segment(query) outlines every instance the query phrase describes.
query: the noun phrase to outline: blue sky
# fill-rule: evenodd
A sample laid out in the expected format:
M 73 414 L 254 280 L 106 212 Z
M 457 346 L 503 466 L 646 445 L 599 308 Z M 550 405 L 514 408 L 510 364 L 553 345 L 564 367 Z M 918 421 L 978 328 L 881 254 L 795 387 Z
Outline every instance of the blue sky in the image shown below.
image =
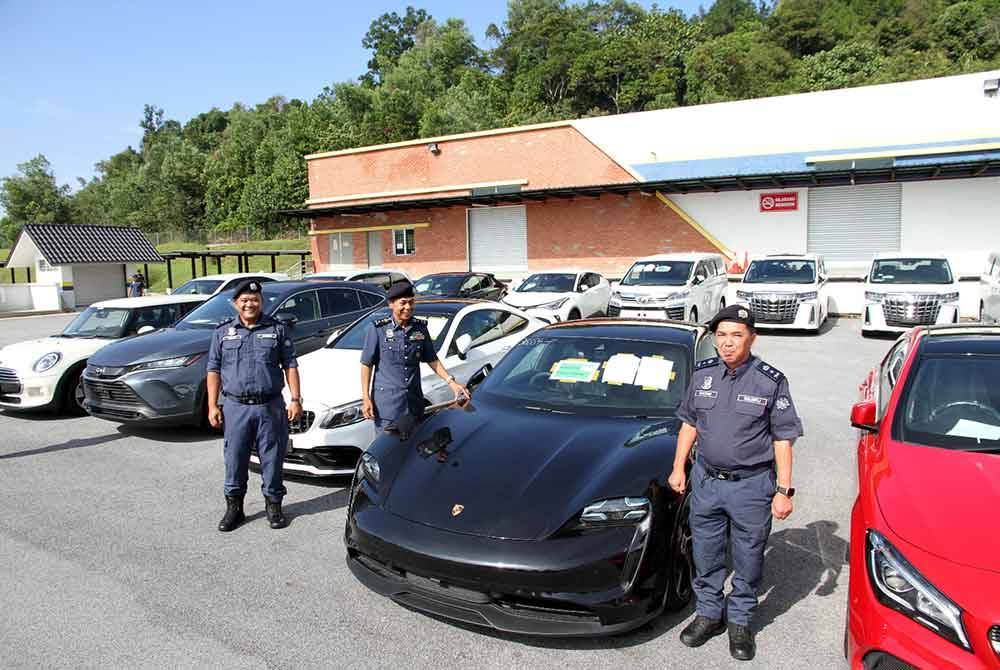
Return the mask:
M 138 126 L 145 102 L 164 108 L 166 117 L 184 121 L 215 106 L 225 110 L 238 101 L 254 105 L 274 95 L 311 100 L 329 83 L 355 78 L 366 70 L 368 54 L 359 44 L 371 21 L 385 11 L 405 12 L 406 3 L 301 0 L 291 3 L 214 0 L 176 0 L 166 3 L 31 0 L 27 2 L 0 0 L 0 177 L 16 174 L 16 165 L 42 152 L 52 164 L 58 182 L 76 186 L 76 177 L 93 177 L 93 164 L 131 145 L 136 146 L 142 134 Z M 411 0 L 409 4 L 424 8 L 439 21 L 452 16 L 464 19 L 481 46 L 488 46 L 484 33 L 490 23 L 501 23 L 506 15 L 506 0 Z M 676 7 L 688 15 L 696 11 L 703 0 L 671 0 L 659 5 Z

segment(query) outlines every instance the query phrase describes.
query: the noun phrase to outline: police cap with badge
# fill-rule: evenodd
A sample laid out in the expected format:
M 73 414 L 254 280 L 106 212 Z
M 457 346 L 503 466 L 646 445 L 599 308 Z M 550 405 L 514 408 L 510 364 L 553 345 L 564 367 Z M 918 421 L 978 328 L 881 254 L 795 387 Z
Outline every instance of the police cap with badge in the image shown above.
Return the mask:
M 237 286 L 233 296 L 234 301 L 244 294 L 261 294 L 262 290 L 260 282 L 252 279 L 243 282 Z
M 389 288 L 387 292 L 387 297 L 389 301 L 395 300 L 401 298 L 414 297 L 415 294 L 413 285 L 408 281 L 403 280 L 393 283 Z
M 724 321 L 745 324 L 751 332 L 755 332 L 755 321 L 752 311 L 745 306 L 736 304 L 727 306 L 719 310 L 715 316 L 709 323 L 709 330 L 714 333 L 720 323 Z

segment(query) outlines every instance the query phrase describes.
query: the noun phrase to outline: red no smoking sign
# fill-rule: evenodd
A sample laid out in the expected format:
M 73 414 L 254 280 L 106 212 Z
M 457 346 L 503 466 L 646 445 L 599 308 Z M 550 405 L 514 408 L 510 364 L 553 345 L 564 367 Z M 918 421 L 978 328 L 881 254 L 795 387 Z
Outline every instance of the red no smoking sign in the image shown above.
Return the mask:
M 770 192 L 760 194 L 759 201 L 759 206 L 760 212 L 794 211 L 798 209 L 798 193 L 794 191 L 790 192 Z

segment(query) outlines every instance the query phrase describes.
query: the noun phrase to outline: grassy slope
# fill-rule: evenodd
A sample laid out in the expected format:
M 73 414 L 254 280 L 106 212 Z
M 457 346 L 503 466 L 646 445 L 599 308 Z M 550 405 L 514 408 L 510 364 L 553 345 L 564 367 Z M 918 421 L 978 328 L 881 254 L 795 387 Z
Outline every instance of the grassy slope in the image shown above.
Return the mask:
M 311 241 L 307 238 L 292 240 L 270 240 L 214 246 L 210 249 L 214 251 L 229 250 L 296 250 L 309 249 Z M 149 266 L 149 280 L 151 291 L 164 292 L 167 287 L 166 264 L 154 264 Z M 171 261 L 173 280 L 173 287 L 177 287 L 191 278 L 191 259 L 180 259 Z M 173 243 L 158 246 L 157 250 L 161 253 L 175 251 L 204 251 L 207 247 L 194 243 Z M 271 272 L 270 257 L 250 257 L 250 271 Z M 299 261 L 299 256 L 286 255 L 277 257 L 276 262 L 277 271 L 282 272 Z M 237 259 L 233 257 L 223 258 L 222 267 L 223 274 L 237 272 Z M 217 274 L 216 259 L 210 257 L 207 261 L 207 274 Z M 201 263 L 200 259 L 195 262 L 198 276 L 202 275 Z

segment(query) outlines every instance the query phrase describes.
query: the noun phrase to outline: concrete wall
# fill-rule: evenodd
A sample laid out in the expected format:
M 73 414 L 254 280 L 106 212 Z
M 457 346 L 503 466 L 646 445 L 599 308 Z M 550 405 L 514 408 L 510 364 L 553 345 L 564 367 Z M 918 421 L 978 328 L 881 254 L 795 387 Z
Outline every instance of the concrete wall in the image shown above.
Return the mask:
M 32 311 L 54 311 L 61 310 L 60 287 L 55 284 L 24 283 L 0 285 L 0 313 Z

